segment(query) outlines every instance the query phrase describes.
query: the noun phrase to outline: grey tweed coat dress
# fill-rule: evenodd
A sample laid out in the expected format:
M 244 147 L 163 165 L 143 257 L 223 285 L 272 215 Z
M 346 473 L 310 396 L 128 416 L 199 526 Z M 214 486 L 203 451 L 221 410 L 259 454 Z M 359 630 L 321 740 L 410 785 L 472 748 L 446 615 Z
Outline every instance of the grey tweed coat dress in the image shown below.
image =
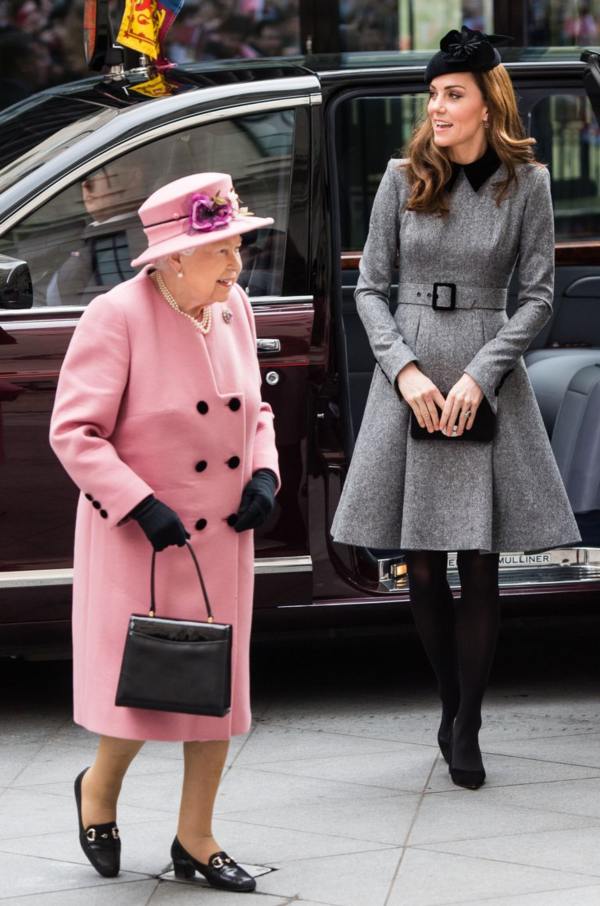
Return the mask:
M 467 167 L 454 169 L 447 218 L 405 210 L 409 186 L 398 159 L 390 160 L 375 197 L 355 295 L 357 307 L 376 360 L 363 419 L 331 531 L 335 541 L 353 545 L 395 549 L 510 551 L 538 551 L 574 543 L 581 540 L 522 356 L 552 313 L 554 273 L 554 223 L 548 170 L 533 164 L 517 165 L 517 179 L 498 208 L 493 187 L 506 171 L 490 148 L 480 160 L 488 172 L 471 184 Z M 497 416 L 495 438 L 488 443 L 452 439 L 414 440 L 409 431 L 410 408 L 394 387 L 398 372 L 413 360 L 445 396 L 465 371 L 477 382 Z M 507 289 L 515 264 L 519 275 L 518 308 L 510 319 L 506 314 Z M 399 304 L 393 317 L 389 308 L 390 286 L 399 250 Z M 438 308 L 431 307 L 434 294 Z

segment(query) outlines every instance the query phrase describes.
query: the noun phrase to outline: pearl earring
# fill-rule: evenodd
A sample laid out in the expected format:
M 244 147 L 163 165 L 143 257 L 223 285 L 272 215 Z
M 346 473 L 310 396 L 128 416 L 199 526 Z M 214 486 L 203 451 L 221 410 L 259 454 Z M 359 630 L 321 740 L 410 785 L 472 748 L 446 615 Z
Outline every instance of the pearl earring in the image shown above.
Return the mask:
M 178 279 L 183 277 L 183 273 L 181 271 L 177 272 L 177 274 Z

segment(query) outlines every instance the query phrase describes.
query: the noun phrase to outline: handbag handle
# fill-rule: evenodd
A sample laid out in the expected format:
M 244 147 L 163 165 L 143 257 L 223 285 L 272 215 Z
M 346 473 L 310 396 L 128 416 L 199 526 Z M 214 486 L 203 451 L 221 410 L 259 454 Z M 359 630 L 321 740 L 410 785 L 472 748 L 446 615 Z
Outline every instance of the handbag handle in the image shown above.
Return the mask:
M 205 585 L 199 563 L 190 543 L 185 540 L 185 545 L 189 551 L 195 566 L 196 571 L 202 590 L 205 604 L 208 616 L 208 622 L 212 623 L 214 620 Z M 151 578 L 150 605 L 149 616 L 154 618 L 156 614 L 155 591 L 155 578 L 156 556 L 157 551 L 153 550 L 151 564 Z

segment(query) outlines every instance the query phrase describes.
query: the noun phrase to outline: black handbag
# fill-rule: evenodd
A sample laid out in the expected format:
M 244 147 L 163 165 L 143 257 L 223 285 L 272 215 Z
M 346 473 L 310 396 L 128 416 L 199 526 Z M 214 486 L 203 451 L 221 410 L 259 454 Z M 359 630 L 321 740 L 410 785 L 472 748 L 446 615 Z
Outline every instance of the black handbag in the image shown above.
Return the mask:
M 421 427 L 412 409 L 410 416 L 410 429 L 411 437 L 417 440 L 443 440 L 455 442 L 462 441 L 491 442 L 495 434 L 496 417 L 486 397 L 484 395 L 477 410 L 472 427 L 468 430 L 464 430 L 461 435 L 446 435 L 439 430 L 429 433 L 426 427 Z
M 131 614 L 129 622 L 115 704 L 121 706 L 220 717 L 230 712 L 231 696 L 231 665 L 232 625 L 215 623 L 198 561 L 190 544 L 186 542 L 197 572 L 207 613 L 207 622 L 156 617 L 155 588 L 156 551 L 152 553 L 151 569 L 150 610 L 148 615 Z

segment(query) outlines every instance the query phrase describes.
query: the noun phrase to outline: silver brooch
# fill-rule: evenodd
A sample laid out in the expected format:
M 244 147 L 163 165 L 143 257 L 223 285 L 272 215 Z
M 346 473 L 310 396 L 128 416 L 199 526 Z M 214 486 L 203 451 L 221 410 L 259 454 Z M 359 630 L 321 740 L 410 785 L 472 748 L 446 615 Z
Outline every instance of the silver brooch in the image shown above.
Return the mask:
M 232 311 L 227 308 L 225 308 L 222 312 L 222 316 L 225 323 L 230 323 L 233 317 Z

